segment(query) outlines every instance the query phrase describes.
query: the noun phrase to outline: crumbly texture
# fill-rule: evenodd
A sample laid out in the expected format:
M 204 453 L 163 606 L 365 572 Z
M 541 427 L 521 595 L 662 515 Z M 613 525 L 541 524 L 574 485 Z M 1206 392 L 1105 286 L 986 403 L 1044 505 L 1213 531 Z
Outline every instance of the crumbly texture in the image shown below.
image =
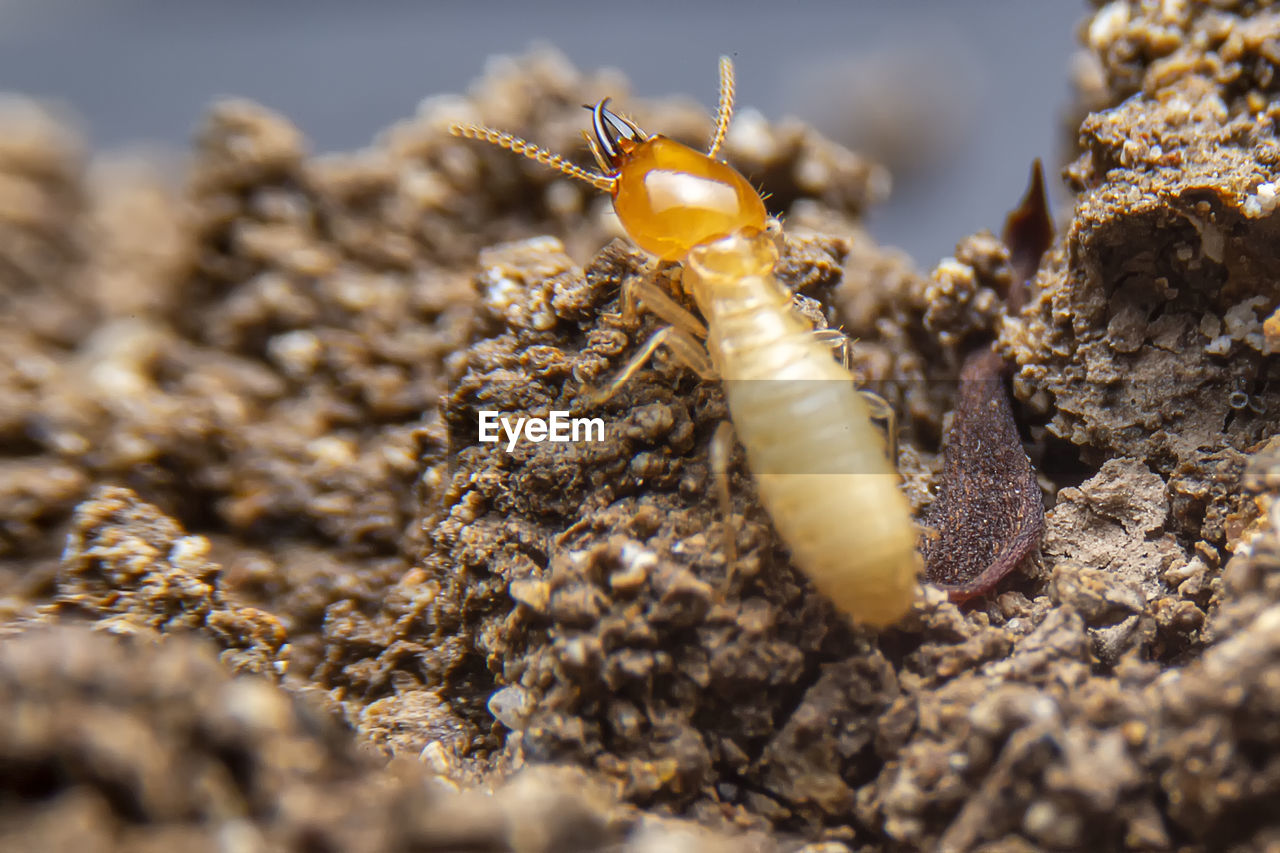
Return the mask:
M 503 152 L 446 135 L 450 120 L 491 123 L 559 151 L 577 151 L 583 102 L 627 94 L 620 79 L 580 74 L 551 53 L 496 65 L 467 98 L 438 98 L 355 154 L 314 157 L 288 120 L 250 102 L 223 102 L 209 116 L 180 189 L 134 162 L 91 160 L 66 122 L 25 100 L 0 104 L 0 701 L 0 848 L 60 851 L 96 838 L 100 849 L 574 850 L 804 850 L 1259 849 L 1278 842 L 1280 623 L 1280 422 L 1276 145 L 1272 109 L 1274 12 L 1255 3 L 1114 3 L 1101 7 L 1084 30 L 1090 74 L 1073 213 L 1015 314 L 1005 309 L 1013 278 L 1008 249 L 988 233 L 969 237 L 927 277 L 868 238 L 858 219 L 885 190 L 884 172 L 799 126 L 744 120 L 726 140 L 725 156 L 765 188 L 787 231 L 778 277 L 816 327 L 841 327 L 851 338 L 854 371 L 898 410 L 904 485 L 919 519 L 939 493 L 940 450 L 965 354 L 993 337 L 1014 371 L 1015 415 L 1049 504 L 1040 556 L 964 609 L 926 585 L 903 623 L 877 634 L 850 624 L 795 570 L 758 501 L 740 449 L 730 455 L 730 513 L 717 505 L 711 438 L 727 415 L 722 393 L 662 352 L 604 404 L 591 399 L 659 324 L 623 313 L 621 284 L 642 276 L 678 295 L 678 270 L 659 267 L 621 239 L 600 195 Z M 515 417 L 564 410 L 605 419 L 605 441 L 573 444 L 480 443 L 479 410 Z M 697 144 L 711 121 L 687 102 L 627 104 L 640 124 Z

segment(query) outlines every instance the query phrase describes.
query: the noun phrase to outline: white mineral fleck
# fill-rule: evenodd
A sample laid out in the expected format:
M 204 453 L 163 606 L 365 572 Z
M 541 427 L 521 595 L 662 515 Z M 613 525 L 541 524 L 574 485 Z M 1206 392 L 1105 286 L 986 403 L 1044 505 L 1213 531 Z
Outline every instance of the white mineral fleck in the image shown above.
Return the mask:
M 522 688 L 516 685 L 511 685 L 498 690 L 491 695 L 487 703 L 487 707 L 491 714 L 501 723 L 509 729 L 515 731 L 523 728 L 532 709 L 532 702 L 527 692 Z
M 1122 33 L 1128 24 L 1130 15 L 1128 3 L 1123 0 L 1115 0 L 1102 8 L 1093 18 L 1088 31 L 1088 43 L 1093 50 L 1100 53 L 1105 51 Z

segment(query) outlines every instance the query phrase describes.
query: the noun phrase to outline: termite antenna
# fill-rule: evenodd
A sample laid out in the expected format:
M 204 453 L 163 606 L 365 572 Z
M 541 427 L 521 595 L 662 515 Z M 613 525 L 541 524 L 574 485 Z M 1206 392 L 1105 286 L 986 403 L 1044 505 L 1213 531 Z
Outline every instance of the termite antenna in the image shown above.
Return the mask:
M 735 91 L 734 71 L 732 61 L 728 56 L 721 56 L 719 60 L 719 78 L 720 84 L 715 133 L 707 153 L 708 157 L 714 158 L 722 144 L 726 135 L 732 117 Z
M 586 170 L 568 161 L 560 155 L 555 154 L 512 134 L 480 125 L 456 123 L 450 126 L 449 131 L 452 135 L 472 139 L 482 140 L 508 150 L 556 170 L 567 176 L 587 183 L 600 190 L 611 193 L 614 188 L 615 178 Z

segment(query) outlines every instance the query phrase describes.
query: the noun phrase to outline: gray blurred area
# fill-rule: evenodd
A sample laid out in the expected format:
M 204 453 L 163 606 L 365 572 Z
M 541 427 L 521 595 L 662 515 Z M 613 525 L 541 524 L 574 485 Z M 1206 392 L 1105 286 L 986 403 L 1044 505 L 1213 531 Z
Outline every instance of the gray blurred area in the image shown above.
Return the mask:
M 726 52 L 737 60 L 739 106 L 753 106 L 772 118 L 797 115 L 841 141 L 876 156 L 894 169 L 894 196 L 871 216 L 871 229 L 883 242 L 904 248 L 926 269 L 953 250 L 956 240 L 984 226 L 996 231 L 1024 188 L 1030 161 L 1037 156 L 1056 164 L 1076 27 L 1087 12 L 1083 0 L 853 0 L 694 3 L 690 0 L 598 0 L 592 4 L 495 0 L 443 3 L 396 0 L 0 0 L 0 88 L 55 99 L 81 117 L 96 148 L 115 149 L 160 143 L 177 149 L 186 143 L 209 101 L 220 95 L 248 95 L 292 117 L 319 151 L 361 147 L 381 128 L 411 113 L 424 95 L 464 91 L 492 54 L 521 53 L 537 41 L 556 45 L 581 67 L 610 65 L 625 71 L 638 95 L 687 94 L 714 108 L 716 56 Z

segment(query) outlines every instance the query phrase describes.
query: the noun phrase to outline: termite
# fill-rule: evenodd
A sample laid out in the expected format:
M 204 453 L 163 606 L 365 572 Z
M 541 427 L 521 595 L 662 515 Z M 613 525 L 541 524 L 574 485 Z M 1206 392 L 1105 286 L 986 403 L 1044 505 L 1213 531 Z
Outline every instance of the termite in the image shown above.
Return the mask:
M 623 229 L 639 247 L 661 260 L 682 264 L 681 287 L 692 297 L 706 325 L 651 282 L 635 281 L 624 286 L 624 308 L 638 300 L 667 323 L 630 361 L 606 391 L 609 395 L 638 370 L 661 344 L 706 379 L 722 379 L 733 425 L 757 483 L 759 497 L 796 564 L 831 601 L 857 622 L 882 627 L 898 621 L 911 606 L 919 568 L 915 529 L 882 433 L 871 423 L 871 411 L 849 370 L 832 357 L 831 342 L 791 310 L 791 296 L 773 275 L 780 253 L 780 224 L 768 215 L 763 199 L 744 176 L 716 156 L 726 136 L 733 109 L 734 79 L 731 60 L 720 58 L 720 94 L 714 136 L 705 154 L 664 136 L 646 134 L 634 122 L 609 110 L 607 97 L 591 108 L 593 134 L 582 133 L 601 170 L 587 170 L 509 133 L 466 123 L 451 126 L 452 134 L 493 143 L 609 193 Z

